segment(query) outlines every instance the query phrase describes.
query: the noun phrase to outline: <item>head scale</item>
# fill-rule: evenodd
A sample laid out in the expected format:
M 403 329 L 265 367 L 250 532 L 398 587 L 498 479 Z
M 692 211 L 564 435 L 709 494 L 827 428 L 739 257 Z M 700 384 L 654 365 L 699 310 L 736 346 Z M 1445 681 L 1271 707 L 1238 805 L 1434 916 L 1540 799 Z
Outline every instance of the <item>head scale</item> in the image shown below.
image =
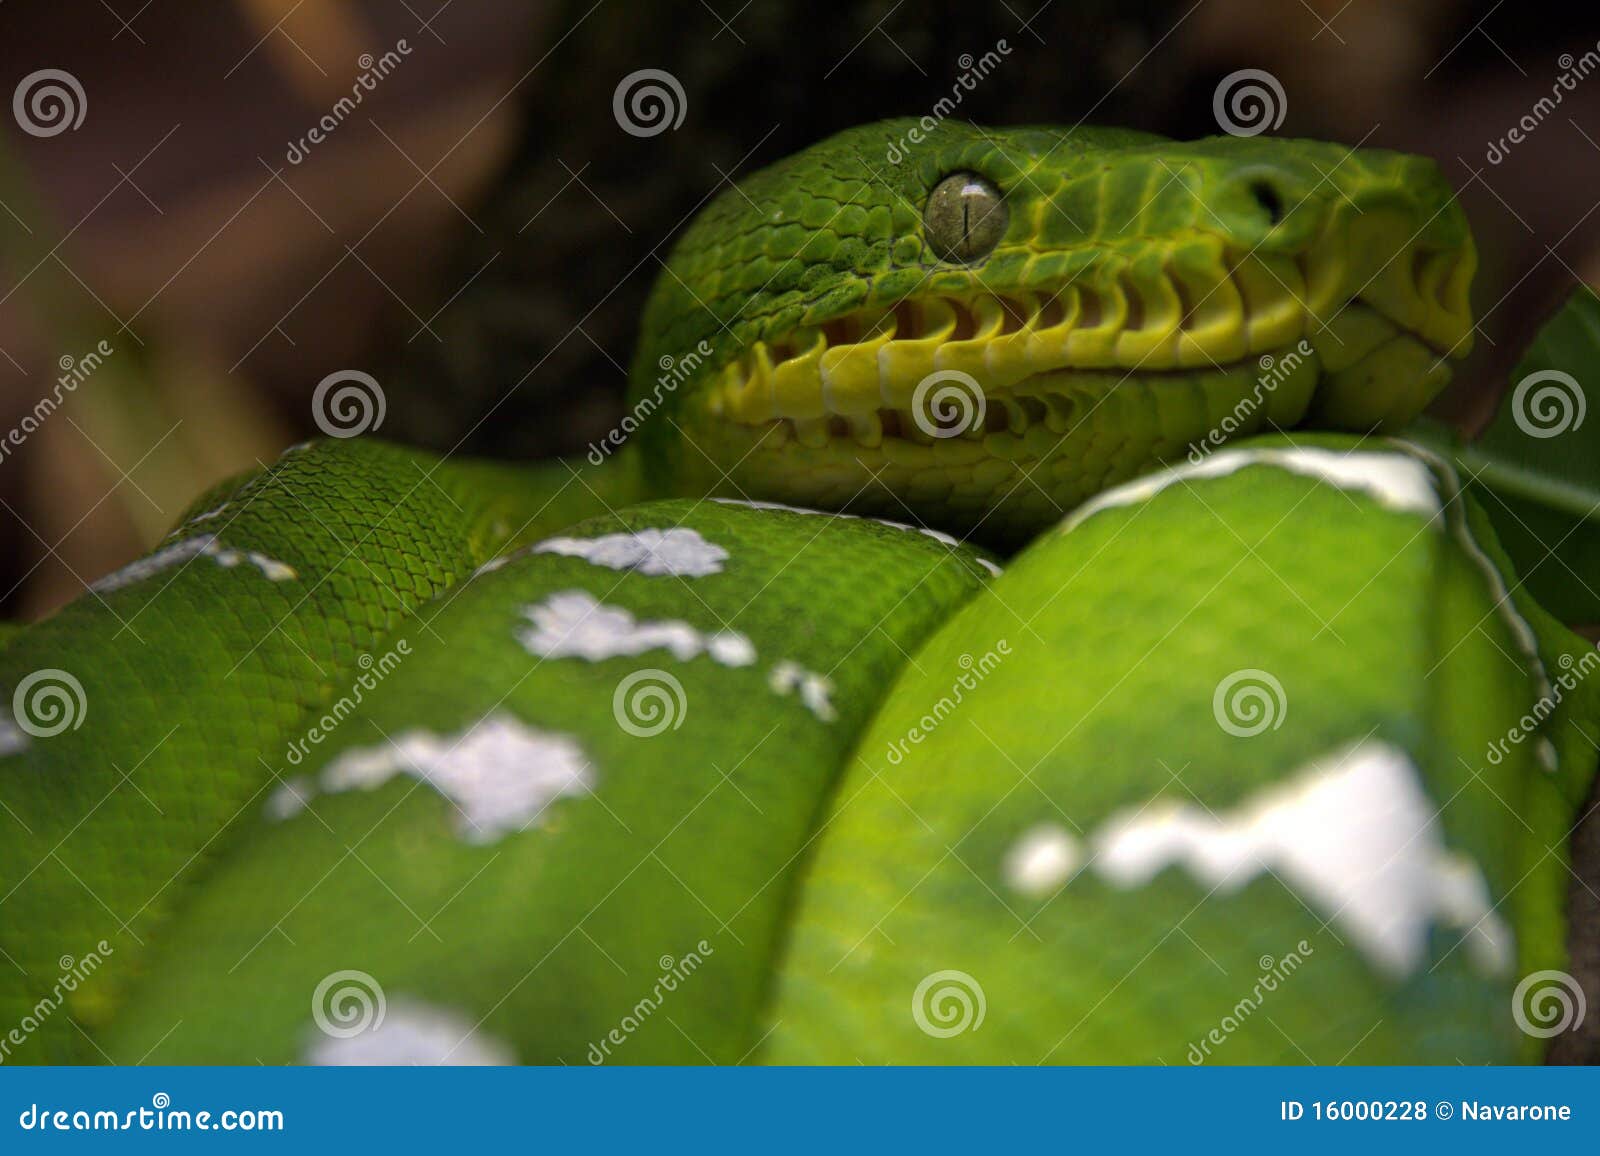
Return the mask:
M 921 519 L 999 542 L 1037 531 L 1098 489 L 1235 435 L 1300 425 L 1347 429 L 1389 428 L 1411 419 L 1449 378 L 1448 360 L 1465 355 L 1473 332 L 1467 294 L 1476 259 L 1464 217 L 1429 160 L 1307 141 L 1224 137 L 1184 143 L 1116 129 L 984 128 L 948 120 L 925 132 L 918 122 L 890 121 L 844 131 L 720 193 L 681 236 L 650 297 L 632 378 L 636 411 L 660 411 L 640 424 L 647 469 L 666 484 Z

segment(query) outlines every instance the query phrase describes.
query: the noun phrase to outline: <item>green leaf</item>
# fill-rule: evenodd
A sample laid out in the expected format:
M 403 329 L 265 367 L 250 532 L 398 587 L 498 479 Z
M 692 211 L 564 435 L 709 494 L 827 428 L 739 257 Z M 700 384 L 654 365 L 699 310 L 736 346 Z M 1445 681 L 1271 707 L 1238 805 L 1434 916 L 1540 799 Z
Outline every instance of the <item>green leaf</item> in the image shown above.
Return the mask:
M 1476 442 L 1441 446 L 1455 459 L 1489 517 L 1526 590 L 1555 616 L 1572 625 L 1600 624 L 1600 297 L 1584 285 L 1539 332 L 1516 368 L 1498 414 Z M 1439 434 L 1423 429 L 1420 439 L 1439 445 Z

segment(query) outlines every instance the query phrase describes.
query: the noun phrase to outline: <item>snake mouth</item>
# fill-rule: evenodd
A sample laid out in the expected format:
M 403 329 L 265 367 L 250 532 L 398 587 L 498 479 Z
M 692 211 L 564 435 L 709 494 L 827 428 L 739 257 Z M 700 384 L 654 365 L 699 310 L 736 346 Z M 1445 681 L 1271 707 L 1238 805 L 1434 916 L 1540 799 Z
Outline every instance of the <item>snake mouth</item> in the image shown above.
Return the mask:
M 1208 260 L 1133 263 L 1042 292 L 932 292 L 854 311 L 753 343 L 723 368 L 707 400 L 714 417 L 763 431 L 769 443 L 876 450 L 893 441 L 931 448 L 948 439 L 1025 438 L 1035 429 L 1065 434 L 1082 415 L 1085 399 L 1134 382 L 1206 389 L 1229 379 L 1253 380 L 1292 350 L 1310 364 L 1300 405 L 1275 405 L 1272 424 L 1293 424 L 1309 413 L 1322 425 L 1361 429 L 1399 425 L 1414 416 L 1449 378 L 1448 359 L 1466 354 L 1472 333 L 1467 293 L 1475 262 L 1471 247 L 1403 249 L 1382 263 L 1364 261 L 1348 236 L 1341 245 L 1316 246 L 1296 258 L 1215 247 Z M 930 399 L 951 399 L 951 385 L 975 395 L 973 405 L 930 407 Z

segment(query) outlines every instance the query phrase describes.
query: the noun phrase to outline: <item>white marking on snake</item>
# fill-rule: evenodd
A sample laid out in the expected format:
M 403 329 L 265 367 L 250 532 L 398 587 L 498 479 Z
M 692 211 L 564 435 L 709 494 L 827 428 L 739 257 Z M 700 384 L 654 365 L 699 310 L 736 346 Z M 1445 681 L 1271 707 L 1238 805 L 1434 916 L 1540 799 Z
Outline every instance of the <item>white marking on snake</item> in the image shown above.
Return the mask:
M 1446 488 L 1445 505 L 1450 514 L 1448 523 L 1459 543 L 1483 575 L 1490 594 L 1495 600 L 1495 609 L 1509 629 L 1536 683 L 1537 698 L 1547 700 L 1554 697 L 1554 689 L 1541 656 L 1536 632 L 1518 610 L 1500 569 L 1486 553 L 1471 532 L 1464 503 L 1460 502 L 1461 488 L 1459 474 L 1451 463 L 1425 447 L 1397 439 L 1393 442 L 1431 466 Z M 1548 753 L 1540 749 L 1539 756 L 1547 770 L 1556 770 L 1555 752 L 1552 745 Z
M 1056 823 L 1042 823 L 1027 830 L 1006 854 L 1002 867 L 1004 878 L 1010 887 L 1030 897 L 1041 897 L 1055 892 L 1076 874 L 1084 861 L 1080 840 Z
M 264 811 L 269 819 L 275 821 L 287 820 L 306 808 L 315 792 L 315 785 L 308 777 L 298 776 L 281 782 L 268 798 L 264 806 Z
M 1537 698 L 1547 700 L 1555 695 L 1540 653 L 1537 634 L 1518 610 L 1502 573 L 1472 535 L 1463 514 L 1456 522 L 1458 542 L 1482 573 L 1490 595 L 1494 600 L 1494 609 L 1508 627 L 1537 685 Z
M 1092 838 L 1093 870 L 1110 883 L 1123 888 L 1144 885 L 1167 866 L 1182 866 L 1204 886 L 1231 893 L 1268 870 L 1305 895 L 1382 969 L 1397 976 L 1412 973 L 1425 959 L 1429 926 L 1434 922 L 1461 930 L 1478 967 L 1503 975 L 1514 959 L 1510 929 L 1494 910 L 1480 868 L 1467 857 L 1444 847 L 1435 809 L 1422 788 L 1416 768 L 1404 751 L 1379 741 L 1367 741 L 1310 764 L 1286 783 L 1265 789 L 1227 814 L 1217 815 L 1198 805 L 1161 799 L 1108 820 Z
M 305 1064 L 322 1066 L 514 1066 L 517 1056 L 508 1044 L 477 1029 L 472 1020 L 456 1012 L 402 997 L 388 1001 L 381 1019 L 365 1030 L 349 1036 L 331 1036 L 316 1030 L 304 1058 Z
M 551 594 L 543 601 L 522 609 L 533 625 L 518 632 L 520 643 L 533 654 L 549 658 L 576 657 L 593 662 L 621 656 L 633 656 L 655 649 L 665 649 L 684 662 L 704 653 L 723 666 L 738 667 L 755 663 L 756 651 L 748 637 L 736 631 L 703 632 L 682 620 L 638 620 L 626 609 L 601 603 L 585 590 L 570 590 Z
M 919 533 L 954 549 L 962 545 L 959 539 L 943 531 L 882 518 L 861 518 L 860 516 L 801 507 L 775 502 L 717 497 L 711 500 L 719 504 L 739 506 L 757 510 L 775 511 L 806 515 L 814 515 L 845 520 L 868 521 L 898 530 Z M 1002 574 L 1002 567 L 990 560 L 980 556 L 973 559 L 994 577 Z
M 531 826 L 557 798 L 590 794 L 595 786 L 592 767 L 578 743 L 568 736 L 530 728 L 509 715 L 496 712 L 459 735 L 441 736 L 420 729 L 405 732 L 382 744 L 347 750 L 321 772 L 317 786 L 324 794 L 380 788 L 398 774 L 410 775 L 452 801 L 457 810 L 456 831 L 465 842 L 488 843 Z
M 1399 452 L 1340 452 L 1313 446 L 1219 450 L 1199 463 L 1183 463 L 1107 490 L 1077 508 L 1060 526 L 1063 533 L 1071 531 L 1098 512 L 1147 501 L 1172 485 L 1191 480 L 1223 477 L 1250 466 L 1267 466 L 1314 478 L 1345 490 L 1365 492 L 1387 508 L 1432 516 L 1442 508 L 1431 473 L 1424 463 Z
M 221 515 L 228 507 L 228 502 L 223 503 L 211 509 L 196 515 L 189 520 L 189 524 L 199 523 L 213 519 Z
M 707 540 L 693 528 L 674 527 L 666 530 L 644 529 L 631 533 L 615 533 L 593 538 L 553 537 L 537 544 L 531 551 L 537 554 L 550 553 L 583 558 L 592 564 L 616 570 L 630 570 L 649 576 L 703 577 L 721 572 L 729 556 L 725 549 Z
M 801 701 L 815 716 L 823 721 L 832 722 L 838 715 L 831 702 L 833 684 L 827 677 L 808 670 L 789 660 L 783 660 L 774 666 L 768 678 L 768 686 L 778 695 L 787 695 L 798 689 Z
M 297 578 L 297 572 L 289 565 L 254 551 L 243 551 L 222 546 L 213 535 L 199 535 L 173 543 L 127 565 L 92 584 L 91 589 L 100 593 L 115 591 L 134 584 L 173 567 L 182 565 L 197 557 L 208 557 L 221 567 L 230 568 L 244 561 L 255 567 L 270 581 L 278 582 Z
M 0 717 L 0 757 L 8 756 L 26 749 L 29 744 L 27 736 L 12 718 Z
M 806 515 L 814 515 L 855 520 L 855 515 L 841 514 L 775 502 L 749 499 L 740 499 L 721 497 L 715 497 L 711 500 L 718 504 L 744 507 L 755 510 L 778 511 Z

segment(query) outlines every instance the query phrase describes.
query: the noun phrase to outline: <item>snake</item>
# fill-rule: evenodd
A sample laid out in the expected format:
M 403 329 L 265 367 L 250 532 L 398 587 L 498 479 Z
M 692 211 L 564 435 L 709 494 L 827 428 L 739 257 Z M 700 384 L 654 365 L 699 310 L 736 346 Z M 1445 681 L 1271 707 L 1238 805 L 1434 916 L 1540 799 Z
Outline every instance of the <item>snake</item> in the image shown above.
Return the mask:
M 164 541 L 47 619 L 0 636 L 0 1051 L 5 1063 L 1503 1063 L 1536 1061 L 1582 997 L 1567 954 L 1568 840 L 1596 771 L 1595 649 L 1530 599 L 1451 462 L 1401 436 L 1472 345 L 1473 236 L 1447 182 L 1426 158 L 1318 142 L 1234 135 L 1183 143 L 1129 130 L 892 120 L 846 130 L 721 190 L 676 237 L 643 312 L 625 416 L 583 456 L 497 463 L 337 431 L 199 495 Z

